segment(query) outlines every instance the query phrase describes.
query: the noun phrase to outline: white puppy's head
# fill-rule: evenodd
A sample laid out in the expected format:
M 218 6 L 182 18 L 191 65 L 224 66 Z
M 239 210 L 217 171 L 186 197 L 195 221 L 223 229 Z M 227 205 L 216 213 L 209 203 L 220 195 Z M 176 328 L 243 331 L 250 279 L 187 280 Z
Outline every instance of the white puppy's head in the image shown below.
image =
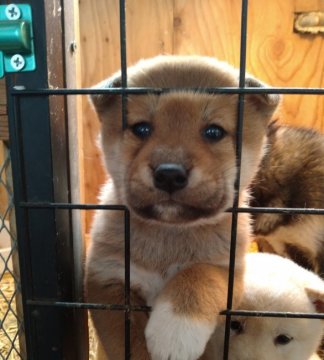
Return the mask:
M 265 254 L 248 254 L 246 258 L 245 290 L 240 309 L 256 311 L 292 312 L 312 313 L 324 312 L 324 281 L 314 274 L 302 268 L 291 261 L 276 255 Z M 229 360 L 309 360 L 317 350 L 322 338 L 324 327 L 324 321 L 317 319 L 269 317 L 238 317 L 231 318 L 231 330 Z M 211 342 L 211 346 L 216 346 L 219 359 L 222 359 L 222 351 L 224 336 L 224 325 L 216 329 L 215 336 Z

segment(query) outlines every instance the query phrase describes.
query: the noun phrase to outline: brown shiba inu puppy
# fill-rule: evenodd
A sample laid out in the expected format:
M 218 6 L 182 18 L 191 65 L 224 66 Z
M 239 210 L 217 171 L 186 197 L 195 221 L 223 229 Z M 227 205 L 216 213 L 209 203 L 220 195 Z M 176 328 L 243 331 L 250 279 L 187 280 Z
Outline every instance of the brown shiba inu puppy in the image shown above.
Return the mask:
M 324 136 L 314 130 L 284 126 L 279 126 L 274 123 L 269 127 L 267 149 L 258 172 L 253 182 L 251 191 L 252 195 L 251 206 L 274 207 L 309 208 L 323 208 L 324 204 Z M 254 232 L 259 246 L 262 251 L 276 253 L 289 258 L 306 268 L 314 271 L 324 278 L 324 217 L 320 215 L 259 214 L 254 214 Z
M 253 311 L 268 311 L 310 313 L 324 313 L 324 282 L 320 277 L 289 260 L 277 255 L 261 253 L 257 254 L 247 254 L 246 259 L 246 269 L 244 277 L 244 293 L 239 309 Z M 319 319 L 294 318 L 233 316 L 231 320 L 231 332 L 230 339 L 229 360 L 311 360 L 320 359 L 316 353 L 324 330 L 324 321 Z M 222 350 L 224 338 L 224 325 L 219 325 L 214 334 L 209 346 L 213 346 L 219 351 L 213 360 L 223 360 Z
M 128 87 L 153 87 L 174 89 L 160 95 L 129 95 L 127 103 L 127 128 L 123 130 L 121 124 L 121 97 L 116 95 L 93 95 L 92 100 L 101 121 L 102 148 L 107 169 L 112 179 L 102 189 L 101 204 L 126 204 L 130 212 L 131 239 L 130 244 L 131 259 L 130 263 L 131 305 L 152 305 L 152 313 L 131 312 L 131 359 L 176 360 L 194 360 L 200 357 L 219 319 L 217 315 L 226 306 L 231 220 L 231 214 L 224 211 L 233 205 L 234 185 L 237 172 L 235 152 L 238 95 L 208 94 L 198 90 L 208 87 L 238 87 L 238 72 L 226 64 L 207 57 L 160 56 L 149 60 L 145 60 L 128 69 Z M 124 215 L 115 211 L 97 211 L 92 230 L 92 243 L 87 257 L 86 270 L 86 297 L 89 302 L 124 304 Z M 240 205 L 244 206 L 246 199 L 245 190 L 259 164 L 266 125 L 279 101 L 278 95 L 245 95 Z M 92 317 L 102 350 L 110 360 L 124 359 L 124 313 L 117 311 L 91 311 Z M 244 267 L 243 258 L 250 229 L 249 215 L 239 215 L 236 256 L 235 305 L 240 297 Z M 120 73 L 99 84 L 98 88 L 121 87 Z M 264 86 L 258 81 L 249 77 L 246 82 L 247 86 Z

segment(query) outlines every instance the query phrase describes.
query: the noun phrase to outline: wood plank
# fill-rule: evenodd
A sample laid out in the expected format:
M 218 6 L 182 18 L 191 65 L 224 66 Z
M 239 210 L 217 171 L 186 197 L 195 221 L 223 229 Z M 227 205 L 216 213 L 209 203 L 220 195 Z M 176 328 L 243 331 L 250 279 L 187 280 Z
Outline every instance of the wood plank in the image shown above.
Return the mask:
M 173 0 L 167 0 L 153 1 L 151 0 L 128 0 L 126 12 L 127 20 L 127 61 L 129 65 L 133 64 L 142 58 L 147 58 L 162 54 L 173 54 L 173 36 L 172 31 L 174 13 L 173 15 Z
M 295 0 L 295 12 L 297 13 L 304 12 L 319 11 L 323 11 L 324 9 L 324 0 Z
M 247 60 L 247 71 L 273 86 L 294 87 L 324 87 L 323 73 L 324 71 L 323 54 L 324 41 L 322 36 L 302 36 L 293 32 L 293 26 L 295 6 L 294 0 L 286 1 L 274 0 L 270 2 L 265 0 L 250 0 L 248 15 Z M 240 32 L 240 24 L 241 2 L 237 0 L 215 2 L 206 0 L 202 3 L 198 0 L 175 0 L 174 33 L 174 53 L 196 54 L 212 56 L 225 60 L 236 66 L 239 66 Z M 281 111 L 281 121 L 289 124 L 312 127 L 324 132 L 323 116 L 324 112 L 324 98 L 320 96 L 298 95 L 285 95 Z
M 5 141 L 9 140 L 9 136 L 8 121 L 8 117 L 5 115 L 0 115 L 0 140 Z
M 159 53 L 182 54 L 195 54 L 213 56 L 239 66 L 241 0 L 172 0 L 128 0 L 127 5 L 127 48 L 128 64 Z M 296 10 L 304 7 L 315 9 L 322 8 L 324 0 L 272 0 L 250 0 L 248 15 L 247 70 L 257 77 L 273 86 L 294 87 L 324 87 L 324 66 L 323 59 L 324 38 L 320 35 L 315 36 L 301 35 L 293 32 L 293 23 Z M 82 86 L 90 86 L 120 68 L 119 43 L 119 17 L 117 0 L 80 0 L 80 21 L 82 48 Z M 89 105 L 85 100 L 83 107 L 84 168 L 92 170 L 85 173 L 85 201 L 95 203 L 99 186 L 105 179 L 101 166 L 101 158 L 95 144 L 99 125 Z M 281 108 L 281 121 L 293 125 L 312 127 L 324 132 L 324 96 L 286 95 Z M 87 218 L 87 230 L 91 219 Z
M 9 139 L 8 118 L 7 115 L 7 100 L 6 87 L 5 78 L 1 79 L 0 80 L 0 140 L 1 140 L 5 141 Z
M 7 114 L 7 107 L 6 109 L 7 104 L 6 89 L 5 78 L 1 79 L 0 80 L 0 115 L 4 115 Z
M 119 19 L 119 0 L 80 0 L 80 7 L 81 56 L 82 66 L 82 87 L 88 87 L 109 76 L 120 68 Z M 127 5 L 127 61 L 129 65 L 141 59 L 164 53 L 172 53 L 173 0 L 128 0 Z M 102 168 L 101 154 L 96 145 L 100 125 L 88 101 L 85 97 L 82 102 L 83 121 L 84 159 L 84 172 L 85 202 L 90 203 L 97 203 L 98 189 L 105 180 L 106 176 Z M 93 212 L 87 212 L 87 230 L 90 228 Z
M 174 36 L 174 54 L 196 54 L 216 57 L 221 60 L 225 60 L 236 66 L 239 65 L 240 35 L 240 23 L 241 1 L 221 1 L 205 0 L 207 1 L 193 0 L 189 1 L 185 0 L 175 0 L 173 32 Z
M 84 98 L 80 96 L 67 96 L 67 109 L 68 115 L 70 164 L 71 198 L 72 202 L 77 203 L 84 203 L 84 191 L 83 147 L 82 112 L 82 101 Z M 74 0 L 66 3 L 64 10 L 65 15 L 64 19 L 65 33 L 65 47 L 67 50 L 65 54 L 66 71 L 65 78 L 67 88 L 79 88 L 82 86 L 81 67 L 80 35 L 79 30 L 79 17 L 78 0 Z M 83 236 L 85 232 L 85 214 L 83 211 L 80 215 L 79 224 L 74 225 L 81 228 L 76 232 Z
M 68 126 L 69 149 L 70 163 L 71 203 L 84 203 L 85 199 L 84 190 L 83 147 L 82 114 L 82 96 L 68 96 L 66 100 L 67 102 Z M 65 79 L 67 88 L 80 88 L 82 83 L 81 74 L 81 66 L 79 10 L 78 0 L 65 1 L 64 9 L 65 53 L 65 68 L 66 66 Z M 84 280 L 83 266 L 85 258 L 85 253 L 86 241 L 85 237 L 86 213 L 83 211 L 72 211 L 73 246 L 74 260 L 74 274 L 75 282 L 74 295 L 75 299 L 82 300 L 84 292 L 83 286 Z M 89 355 L 88 327 L 87 310 L 80 311 L 74 322 L 74 330 L 78 345 L 77 358 L 81 360 L 87 360 Z
M 108 2 L 104 0 L 80 0 L 80 26 L 82 66 L 85 71 L 83 71 L 82 84 L 84 87 L 90 86 L 109 76 L 120 68 L 119 11 L 119 0 L 111 0 Z M 142 58 L 149 57 L 163 53 L 172 53 L 173 0 L 130 0 L 126 2 L 127 6 L 126 12 L 127 16 L 127 55 L 128 65 L 132 64 Z M 89 24 L 93 24 L 90 28 Z
M 7 192 L 2 183 L 0 183 L 0 215 L 4 215 L 7 209 L 8 205 L 8 197 Z M 7 154 L 7 149 L 3 141 L 0 141 L 0 168 L 2 168 L 3 167 L 5 158 Z M 2 173 L 1 177 L 2 181 L 6 183 L 7 182 L 6 175 L 6 171 L 2 169 Z
M 118 70 L 120 66 L 119 27 L 118 0 L 112 0 L 108 2 L 104 0 L 81 0 L 79 4 L 80 18 L 81 62 L 82 66 L 82 87 L 88 87 L 93 85 Z M 96 145 L 97 138 L 99 130 L 99 122 L 87 98 L 85 96 L 82 100 L 82 124 L 83 152 L 84 186 L 85 192 L 84 201 L 87 203 L 97 203 L 97 198 L 100 185 L 105 181 L 106 176 L 103 170 L 100 153 Z M 88 232 L 90 227 L 93 211 L 86 211 L 86 232 Z M 93 169 L 88 172 L 87 169 Z
M 250 4 L 249 14 L 247 67 L 250 72 L 273 86 L 284 87 L 324 87 L 324 69 L 323 56 L 324 40 L 322 36 L 304 36 L 293 32 L 294 10 L 294 2 L 275 0 L 269 2 L 265 0 L 253 0 Z M 311 127 L 324 132 L 324 96 L 296 95 L 285 95 L 282 105 L 280 118 L 282 122 L 293 125 Z

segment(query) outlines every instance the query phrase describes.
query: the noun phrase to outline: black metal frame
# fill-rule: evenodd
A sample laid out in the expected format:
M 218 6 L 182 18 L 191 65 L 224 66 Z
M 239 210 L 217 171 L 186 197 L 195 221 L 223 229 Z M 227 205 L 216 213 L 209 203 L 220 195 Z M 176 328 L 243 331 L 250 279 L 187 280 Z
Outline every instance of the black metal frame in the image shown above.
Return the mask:
M 35 360 L 54 359 L 60 360 L 64 358 L 79 360 L 83 358 L 78 352 L 75 335 L 77 313 L 72 309 L 60 309 L 49 307 L 35 307 L 28 304 L 28 299 L 55 299 L 74 300 L 73 245 L 71 214 L 55 209 L 28 209 L 19 205 L 24 201 L 59 201 L 70 202 L 69 158 L 65 98 L 60 98 L 56 103 L 52 98 L 36 95 L 32 102 L 26 97 L 8 96 L 8 109 L 10 142 L 12 165 L 17 232 L 25 331 L 27 358 Z M 60 17 L 52 18 L 46 15 L 53 2 L 30 0 L 34 21 L 37 26 L 34 39 L 36 54 L 37 71 L 7 75 L 8 95 L 15 86 L 26 84 L 31 88 L 47 88 L 49 84 L 64 87 L 63 41 L 62 21 Z M 55 25 L 57 31 L 50 36 L 56 36 L 55 49 L 58 55 L 48 63 L 47 26 L 46 20 L 57 21 Z M 55 80 L 49 78 L 50 68 L 55 75 Z M 26 2 L 18 0 L 16 4 Z M 58 4 L 62 0 L 54 0 Z
M 62 328 L 67 335 L 72 328 L 65 319 L 77 316 L 76 309 L 98 309 L 125 312 L 125 360 L 130 359 L 130 311 L 151 311 L 148 306 L 133 306 L 130 302 L 130 252 L 129 241 L 130 237 L 129 214 L 128 209 L 122 205 L 71 204 L 68 196 L 65 202 L 59 202 L 58 197 L 54 195 L 52 154 L 49 97 L 59 96 L 107 93 L 121 94 L 123 107 L 121 126 L 125 128 L 127 121 L 126 111 L 128 94 L 164 93 L 173 89 L 139 88 L 127 88 L 126 27 L 125 0 L 120 0 L 120 31 L 122 88 L 104 89 L 47 89 L 46 78 L 40 78 L 35 82 L 29 74 L 19 74 L 15 80 L 8 81 L 10 118 L 10 137 L 13 165 L 15 199 L 21 271 L 28 359 L 81 359 L 77 354 L 66 349 L 65 342 L 61 334 Z M 70 222 L 64 224 L 66 233 L 61 243 L 55 235 L 58 229 L 58 211 L 67 211 L 70 215 L 72 210 L 88 210 L 91 209 L 119 210 L 125 212 L 125 295 L 124 304 L 97 304 L 74 301 L 73 295 L 67 288 L 73 284 L 73 278 L 60 284 L 58 273 L 58 268 L 66 276 L 71 269 L 67 262 L 73 261 L 71 250 L 73 239 L 70 233 Z M 228 357 L 230 319 L 232 315 L 308 318 L 324 318 L 323 314 L 240 311 L 232 311 L 235 258 L 237 215 L 241 212 L 257 212 L 307 214 L 324 215 L 324 210 L 318 209 L 274 208 L 238 208 L 238 194 L 229 212 L 233 213 L 227 307 L 221 314 L 226 316 L 224 360 Z M 245 67 L 248 0 L 242 0 L 240 70 L 239 86 L 235 88 L 210 88 L 202 90 L 209 93 L 226 93 L 239 95 L 238 110 L 236 155 L 239 172 L 241 159 L 244 95 L 252 93 L 293 94 L 317 94 L 324 95 L 324 89 L 316 88 L 309 89 L 301 88 L 245 88 Z M 46 74 L 46 39 L 41 36 L 35 42 L 38 67 L 45 66 L 42 73 Z M 44 18 L 44 10 L 42 2 L 37 2 L 38 9 L 34 13 L 35 21 L 45 29 Z M 18 87 L 14 84 L 28 84 L 28 89 Z M 240 172 L 234 187 L 239 188 Z M 41 138 L 34 135 L 35 131 L 42 134 Z M 68 347 L 72 347 L 73 341 Z

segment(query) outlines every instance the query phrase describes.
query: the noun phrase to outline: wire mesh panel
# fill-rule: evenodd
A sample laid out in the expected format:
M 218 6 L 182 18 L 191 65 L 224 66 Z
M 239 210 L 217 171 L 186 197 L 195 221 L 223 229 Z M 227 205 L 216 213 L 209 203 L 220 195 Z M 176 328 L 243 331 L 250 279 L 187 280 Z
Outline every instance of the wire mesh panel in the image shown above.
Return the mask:
M 20 284 L 17 249 L 17 243 L 15 227 L 13 201 L 13 193 L 11 179 L 11 165 L 10 152 L 5 143 L 0 142 L 1 151 L 4 156 L 0 163 L 0 191 L 3 195 L 0 211 L 0 303 L 0 353 L 1 359 L 19 359 L 24 358 L 23 331 L 23 324 L 21 308 L 21 301 Z
M 45 346 L 53 346 L 41 338 L 41 332 L 48 327 L 47 321 L 52 320 L 65 309 L 96 309 L 104 311 L 123 311 L 125 315 L 125 360 L 131 359 L 130 342 L 130 316 L 132 311 L 151 311 L 148 306 L 133 306 L 130 301 L 130 243 L 131 225 L 129 221 L 129 210 L 122 204 L 99 205 L 85 204 L 72 204 L 68 202 L 60 202 L 53 196 L 53 163 L 45 158 L 52 155 L 51 150 L 47 145 L 51 142 L 53 129 L 43 121 L 36 120 L 28 124 L 24 110 L 31 110 L 35 103 L 45 107 L 46 116 L 50 116 L 46 102 L 50 98 L 62 96 L 94 94 L 119 94 L 122 99 L 122 122 L 121 127 L 125 128 L 127 124 L 127 94 L 141 95 L 150 93 L 161 94 L 175 89 L 127 88 L 126 27 L 125 0 L 120 0 L 120 23 L 121 65 L 122 83 L 120 88 L 112 88 L 103 90 L 85 89 L 49 89 L 45 87 L 37 86 L 28 89 L 11 87 L 12 103 L 12 120 L 11 131 L 16 163 L 16 175 L 22 178 L 16 182 L 19 232 L 21 237 L 19 245 L 24 252 L 21 256 L 21 263 L 26 267 L 22 270 L 33 271 L 35 266 L 34 277 L 27 273 L 25 279 L 24 308 L 27 319 L 26 330 L 30 334 L 28 359 L 39 359 L 37 344 L 41 344 L 43 353 L 57 360 L 65 353 L 54 346 L 49 351 Z M 47 231 L 46 241 L 50 246 L 51 251 L 55 252 L 60 244 L 56 231 L 56 214 L 69 214 L 73 211 L 99 209 L 103 211 L 121 211 L 124 215 L 125 271 L 125 293 L 124 302 L 120 304 L 107 304 L 87 303 L 75 300 L 68 292 L 62 291 L 57 279 L 72 269 L 65 263 L 61 266 L 54 261 L 50 270 L 51 280 L 45 279 L 48 270 L 46 262 L 34 264 L 38 254 L 35 248 L 38 245 L 43 245 L 37 227 L 35 214 L 48 223 L 42 231 Z M 228 359 L 230 320 L 232 315 L 324 318 L 323 315 L 314 314 L 269 312 L 233 311 L 233 297 L 237 219 L 238 213 L 249 212 L 259 212 L 307 214 L 324 214 L 323 210 L 314 209 L 262 208 L 247 209 L 238 207 L 238 197 L 236 197 L 232 208 L 227 210 L 233 214 L 231 243 L 231 252 L 229 262 L 230 273 L 229 277 L 227 307 L 220 313 L 226 317 L 226 328 L 224 342 L 224 359 Z M 216 94 L 239 94 L 236 145 L 237 168 L 240 169 L 241 156 L 244 95 L 253 93 L 276 94 L 324 94 L 324 89 L 268 88 L 245 88 L 246 33 L 248 2 L 243 0 L 241 19 L 241 49 L 239 85 L 237 88 L 211 88 L 198 90 Z M 33 184 L 35 171 L 30 164 L 34 160 L 33 145 L 38 149 L 47 148 L 42 154 L 36 153 L 46 169 L 44 178 L 40 176 L 40 182 L 47 180 L 48 184 L 43 193 Z M 8 351 L 19 354 L 18 335 L 22 323 L 18 320 L 18 329 L 13 338 L 3 327 L 3 332 L 11 347 Z M 2 288 L 0 293 L 7 308 L 3 316 L 5 322 L 9 314 L 16 314 L 12 309 L 14 305 L 15 291 L 5 299 Z M 33 144 L 31 125 L 43 126 L 42 144 Z M 9 270 L 8 259 L 1 257 L 5 271 L 16 281 L 15 272 Z M 66 324 L 64 320 L 55 322 L 55 335 L 59 334 Z M 9 215 L 5 211 L 2 221 L 1 229 L 12 234 L 5 222 Z M 37 271 L 45 271 L 40 278 L 35 280 Z M 7 166 L 8 160 L 1 170 L 1 180 Z M 240 179 L 239 174 L 234 188 L 239 189 Z M 7 189 L 7 183 L 2 179 L 0 184 Z M 60 271 L 60 276 L 55 276 L 56 266 Z M 23 242 L 25 236 L 31 243 Z M 31 319 L 39 322 L 36 327 Z M 8 257 L 15 251 L 15 246 Z
M 37 69 L 33 72 L 23 72 L 6 76 L 10 143 L 12 165 L 15 209 L 19 255 L 20 275 L 27 358 L 35 360 L 54 359 L 60 360 L 64 358 L 73 360 L 86 359 L 85 353 L 77 343 L 77 339 L 83 328 L 82 310 L 48 307 L 39 307 L 29 303 L 30 300 L 49 299 L 72 301 L 80 298 L 76 293 L 75 266 L 73 241 L 71 212 L 57 209 L 26 209 L 21 206 L 23 201 L 70 202 L 71 197 L 69 169 L 69 155 L 67 143 L 66 104 L 63 97 L 51 97 L 37 96 L 32 99 L 12 97 L 10 92 L 16 85 L 20 88 L 27 86 L 34 89 L 47 88 L 50 84 L 55 87 L 64 87 L 65 83 L 63 58 L 64 58 L 62 29 L 63 25 L 62 1 L 58 0 L 50 2 L 46 1 L 32 0 L 27 2 L 31 5 L 33 17 L 33 26 L 38 30 L 34 40 Z M 25 1 L 16 1 L 17 6 Z M 50 67 L 48 61 L 51 56 Z

